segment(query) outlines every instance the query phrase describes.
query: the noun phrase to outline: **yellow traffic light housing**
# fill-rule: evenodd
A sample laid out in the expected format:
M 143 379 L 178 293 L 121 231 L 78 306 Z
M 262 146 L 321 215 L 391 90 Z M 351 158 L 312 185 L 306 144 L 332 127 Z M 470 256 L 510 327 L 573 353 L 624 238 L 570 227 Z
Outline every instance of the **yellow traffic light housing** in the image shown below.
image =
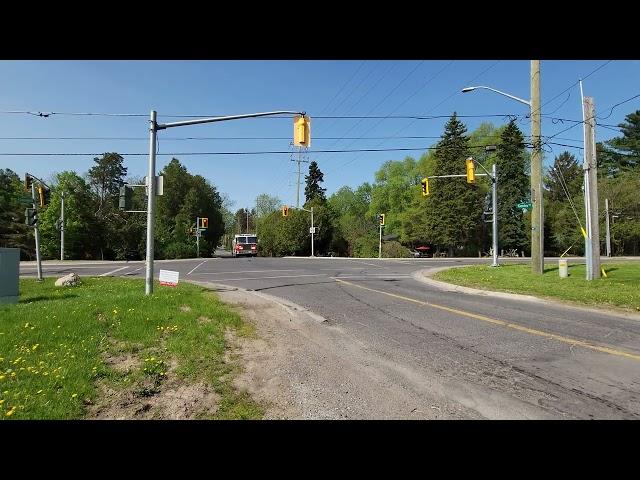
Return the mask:
M 287 217 L 289 214 L 289 207 L 285 205 L 285 206 L 282 207 L 282 215 L 283 217 Z
M 24 182 L 26 192 L 27 191 L 31 189 L 31 184 L 32 186 L 33 181 L 32 177 L 27 173 L 25 173 L 25 177 Z
M 308 148 L 310 145 L 310 121 L 309 117 L 305 116 L 298 115 L 294 117 L 294 145 Z
M 476 183 L 475 182 L 475 167 L 473 159 L 471 157 L 466 160 L 466 167 L 467 183 L 472 184 Z
M 380 226 L 384 226 L 385 224 L 385 214 L 379 214 L 378 219 L 379 217 L 379 222 Z
M 201 217 L 200 220 L 201 223 L 200 228 L 207 229 L 208 227 L 208 218 L 206 217 Z
M 426 177 L 421 180 L 422 190 L 422 195 L 425 196 L 429 195 L 429 190 L 428 177 L 427 179 Z

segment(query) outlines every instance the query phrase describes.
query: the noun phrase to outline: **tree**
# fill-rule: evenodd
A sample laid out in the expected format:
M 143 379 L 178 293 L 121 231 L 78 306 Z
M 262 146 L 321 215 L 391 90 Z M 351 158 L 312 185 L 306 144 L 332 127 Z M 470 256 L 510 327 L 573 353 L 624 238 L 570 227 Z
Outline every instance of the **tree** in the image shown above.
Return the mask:
M 567 200 L 567 194 L 572 198 L 580 193 L 582 186 L 582 170 L 577 161 L 575 156 L 566 151 L 555 158 L 554 164 L 545 178 L 545 189 L 548 191 L 547 196 L 550 200 L 563 202 Z
M 113 258 L 113 245 L 119 245 L 113 238 L 117 236 L 113 224 L 118 222 L 114 219 L 119 215 L 117 207 L 119 188 L 123 185 L 127 170 L 124 166 L 124 159 L 119 153 L 111 152 L 94 158 L 95 165 L 87 172 L 88 183 L 95 195 L 95 215 L 98 221 L 95 234 L 100 250 L 100 256 L 103 260 L 106 254 L 107 258 Z
M 282 202 L 278 197 L 268 195 L 267 193 L 263 193 L 256 197 L 256 214 L 259 220 L 260 219 L 274 212 L 279 210 Z
M 446 248 L 451 256 L 457 251 L 465 249 L 470 252 L 475 246 L 475 233 L 481 221 L 482 211 L 482 196 L 477 186 L 469 184 L 460 178 L 441 178 L 434 181 L 431 189 L 430 214 L 427 218 L 426 228 L 432 232 L 430 236 L 440 248 Z M 445 132 L 438 143 L 434 158 L 435 162 L 435 175 L 462 174 L 465 170 L 465 161 L 470 155 L 468 144 L 468 137 L 464 136 L 467 128 L 458 120 L 455 112 L 445 126 Z
M 323 174 L 319 168 L 316 161 L 312 161 L 309 166 L 309 174 L 305 176 L 306 185 L 305 188 L 305 193 L 306 203 L 314 199 L 318 199 L 322 202 L 326 202 L 325 189 L 320 186 L 323 181 Z
M 54 175 L 54 182 L 50 203 L 40 211 L 38 223 L 41 241 L 41 251 L 43 258 L 60 258 L 60 233 L 55 223 L 60 219 L 61 205 L 61 192 L 65 192 L 65 258 L 81 260 L 95 258 L 96 254 L 104 244 L 104 240 L 101 236 L 105 226 L 99 223 L 100 219 L 95 214 L 92 208 L 95 197 L 92 193 L 90 185 L 81 177 L 72 171 L 64 171 Z
M 26 207 L 31 207 L 30 204 L 21 203 L 20 199 L 25 196 L 31 196 L 31 192 L 25 191 L 24 186 L 16 173 L 9 169 L 0 169 L 0 247 L 11 248 L 19 248 L 21 252 L 21 257 L 27 257 L 31 258 L 35 253 L 35 245 L 31 227 L 25 226 L 25 217 L 24 212 Z
M 606 142 L 607 146 L 611 147 L 616 154 L 608 160 L 614 160 L 618 163 L 610 166 L 610 170 L 614 174 L 637 167 L 640 163 L 640 109 L 627 115 L 624 122 L 618 125 L 623 133 L 622 137 L 616 137 Z
M 527 224 L 522 213 L 517 207 L 518 203 L 525 200 L 529 197 L 529 180 L 526 174 L 527 170 L 523 135 L 517 126 L 515 120 L 511 120 L 501 134 L 499 147 L 496 153 L 496 163 L 498 179 L 498 207 L 499 247 L 506 249 L 524 250 L 528 246 Z

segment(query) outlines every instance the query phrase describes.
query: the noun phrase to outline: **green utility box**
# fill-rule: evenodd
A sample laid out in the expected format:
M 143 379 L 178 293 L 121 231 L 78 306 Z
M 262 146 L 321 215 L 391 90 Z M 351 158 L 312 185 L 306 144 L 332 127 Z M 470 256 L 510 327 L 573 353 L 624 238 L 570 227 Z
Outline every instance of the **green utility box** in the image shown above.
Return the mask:
M 19 270 L 20 250 L 17 248 L 0 248 L 0 304 L 7 303 L 18 303 L 19 299 Z

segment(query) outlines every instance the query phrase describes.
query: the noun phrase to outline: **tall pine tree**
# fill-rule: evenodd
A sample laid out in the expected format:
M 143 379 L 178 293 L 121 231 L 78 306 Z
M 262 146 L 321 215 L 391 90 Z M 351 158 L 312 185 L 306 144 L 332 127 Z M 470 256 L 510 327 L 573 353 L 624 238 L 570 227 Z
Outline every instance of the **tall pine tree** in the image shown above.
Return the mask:
M 451 256 L 465 250 L 469 253 L 478 246 L 473 244 L 475 240 L 475 233 L 481 221 L 482 213 L 482 204 L 481 193 L 476 185 L 469 184 L 462 178 L 442 178 L 433 180 L 430 187 L 432 199 L 429 203 L 430 211 L 427 219 L 426 226 L 431 233 L 430 237 L 434 239 L 440 249 L 446 249 Z M 458 120 L 455 112 L 445 126 L 445 131 L 438 144 L 434 158 L 435 162 L 434 175 L 464 174 L 465 170 L 465 161 L 470 155 L 468 144 L 468 137 L 464 136 L 467 128 Z
M 502 132 L 500 145 L 496 153 L 496 163 L 498 179 L 498 207 L 499 249 L 515 249 L 519 251 L 524 250 L 528 244 L 527 225 L 523 214 L 516 206 L 519 202 L 524 201 L 530 196 L 529 180 L 526 173 L 527 169 L 523 135 L 517 126 L 513 119 Z
M 309 174 L 305 176 L 306 185 L 305 190 L 306 203 L 314 199 L 316 199 L 323 203 L 326 203 L 325 189 L 320 186 L 323 181 L 323 174 L 319 168 L 316 161 L 312 161 L 309 166 Z

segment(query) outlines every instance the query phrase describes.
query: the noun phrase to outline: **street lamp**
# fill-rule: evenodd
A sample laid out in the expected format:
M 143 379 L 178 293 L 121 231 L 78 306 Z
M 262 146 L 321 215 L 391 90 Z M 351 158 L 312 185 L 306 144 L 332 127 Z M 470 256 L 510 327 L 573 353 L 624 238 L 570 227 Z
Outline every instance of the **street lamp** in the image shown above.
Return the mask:
M 531 159 L 531 197 L 532 203 L 531 230 L 531 245 L 532 273 L 542 275 L 544 271 L 544 221 L 542 187 L 542 161 L 540 137 L 541 124 L 540 111 L 540 92 L 539 75 L 540 71 L 539 60 L 531 60 L 531 100 L 529 101 L 487 86 L 472 86 L 463 88 L 461 92 L 466 93 L 478 89 L 486 89 L 507 97 L 529 106 L 531 119 L 531 137 L 533 145 Z

